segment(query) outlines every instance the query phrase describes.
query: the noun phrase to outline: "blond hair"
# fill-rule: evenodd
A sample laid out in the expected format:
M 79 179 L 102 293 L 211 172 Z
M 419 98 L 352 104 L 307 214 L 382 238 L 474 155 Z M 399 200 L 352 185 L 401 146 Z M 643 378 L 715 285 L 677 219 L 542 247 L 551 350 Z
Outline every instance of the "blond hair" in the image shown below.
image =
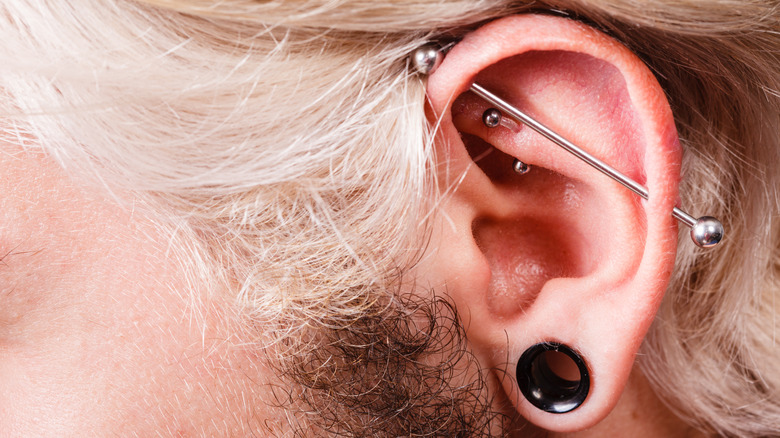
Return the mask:
M 659 394 L 682 417 L 703 430 L 727 435 L 756 436 L 776 434 L 780 421 L 780 349 L 777 345 L 780 250 L 778 219 L 780 144 L 780 39 L 777 7 L 772 1 L 659 1 L 638 3 L 629 0 L 536 2 L 530 7 L 502 1 L 376 2 L 365 0 L 281 2 L 145 0 L 136 3 L 89 0 L 50 3 L 18 0 L 0 5 L 2 69 L 0 111 L 4 141 L 44 149 L 72 173 L 91 178 L 117 193 L 132 190 L 164 227 L 176 231 L 176 247 L 197 280 L 229 286 L 248 320 L 265 324 L 283 323 L 289 330 L 321 320 L 324 315 L 356 316 L 380 299 L 374 291 L 398 281 L 422 251 L 437 198 L 432 172 L 431 128 L 424 118 L 424 84 L 406 68 L 408 52 L 428 40 L 453 40 L 488 19 L 532 9 L 565 14 L 587 22 L 616 37 L 647 62 L 668 93 L 685 151 L 682 207 L 693 212 L 707 212 L 722 219 L 730 233 L 721 250 L 702 253 L 682 237 L 674 279 L 638 360 Z

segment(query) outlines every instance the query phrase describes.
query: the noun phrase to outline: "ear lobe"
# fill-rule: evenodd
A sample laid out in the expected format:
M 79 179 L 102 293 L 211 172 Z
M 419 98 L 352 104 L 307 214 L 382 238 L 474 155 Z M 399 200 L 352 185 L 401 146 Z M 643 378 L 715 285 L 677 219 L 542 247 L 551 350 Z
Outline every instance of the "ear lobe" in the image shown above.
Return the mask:
M 506 395 L 525 418 L 549 430 L 569 431 L 587 428 L 604 418 L 617 402 L 632 367 L 634 356 L 661 300 L 673 266 L 678 231 L 671 215 L 679 179 L 680 151 L 670 111 L 662 90 L 646 67 L 624 47 L 585 25 L 561 18 L 531 15 L 504 18 L 476 30 L 454 48 L 427 83 L 432 111 L 442 124 L 438 144 L 444 181 L 459 183 L 445 210 L 454 225 L 445 231 L 433 270 L 443 281 L 468 325 L 468 338 L 488 369 L 497 369 Z M 590 371 L 590 392 L 581 407 L 564 414 L 547 413 L 531 405 L 516 388 L 514 365 L 524 351 L 538 342 L 560 342 L 582 353 Z M 480 119 L 488 104 L 466 91 L 475 80 L 606 162 L 648 187 L 651 197 L 645 202 L 530 130 L 517 124 L 487 128 Z M 514 175 L 510 164 L 515 158 L 533 166 L 530 174 Z

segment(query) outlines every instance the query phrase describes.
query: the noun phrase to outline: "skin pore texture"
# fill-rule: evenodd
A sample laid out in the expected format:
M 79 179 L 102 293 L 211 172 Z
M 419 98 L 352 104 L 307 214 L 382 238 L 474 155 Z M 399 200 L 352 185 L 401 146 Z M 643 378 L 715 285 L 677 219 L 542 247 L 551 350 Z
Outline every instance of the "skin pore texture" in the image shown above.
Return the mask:
M 4 144 L 0 153 L 2 201 L 0 211 L 4 223 L 0 272 L 0 389 L 1 437 L 48 436 L 74 437 L 79 436 L 248 436 L 253 429 L 258 436 L 290 436 L 293 431 L 305 436 L 322 436 L 322 430 L 298 426 L 275 407 L 285 401 L 260 382 L 279 382 L 278 367 L 260 367 L 257 356 L 230 345 L 224 324 L 214 322 L 224 317 L 215 302 L 205 299 L 199 310 L 211 309 L 210 314 L 195 316 L 190 303 L 181 296 L 182 268 L 170 260 L 164 237 L 142 214 L 121 208 L 101 191 L 73 181 L 47 157 Z M 427 345 L 419 354 L 429 362 L 429 371 L 420 366 L 405 369 L 396 362 L 394 370 L 411 376 L 444 374 L 449 379 L 436 382 L 462 391 L 438 389 L 439 396 L 467 413 L 474 430 L 462 429 L 463 436 L 483 436 L 482 418 L 506 425 L 512 410 L 497 396 L 492 408 L 482 402 L 487 387 L 500 392 L 495 376 L 487 377 L 483 388 L 474 362 L 463 356 L 467 346 L 444 308 L 438 315 L 435 334 L 448 341 Z M 604 433 L 637 429 L 636 437 L 685 436 L 687 428 L 663 407 L 638 373 L 632 377 L 616 409 L 596 427 L 577 435 L 598 437 Z M 436 385 L 414 385 L 418 399 L 433 405 Z M 556 436 L 514 420 L 518 433 L 509 436 Z M 373 337 L 401 339 L 400 330 L 382 333 L 394 326 L 390 316 Z M 360 381 L 372 377 L 372 362 L 366 359 L 360 368 Z M 383 384 L 377 394 L 386 401 L 393 394 Z M 389 357 L 403 359 L 401 341 Z M 507 432 L 495 426 L 487 428 L 497 437 Z M 343 383 L 331 383 L 331 389 L 350 388 Z M 417 421 L 435 421 L 438 417 L 427 415 Z M 375 362 L 388 364 L 379 354 Z M 362 382 L 364 391 L 372 382 Z
M 143 210 L 123 207 L 104 193 L 71 178 L 48 157 L 4 144 L 0 150 L 0 219 L 3 225 L 0 244 L 0 436 L 248 436 L 328 435 L 339 432 L 349 436 L 402 436 L 423 430 L 430 436 L 607 436 L 621 434 L 642 437 L 694 435 L 662 405 L 632 363 L 636 349 L 654 314 L 673 261 L 676 228 L 668 213 L 674 203 L 680 156 L 668 110 L 648 72 L 624 50 L 578 26 L 537 18 L 523 21 L 503 20 L 472 35 L 455 48 L 429 85 L 432 112 L 443 115 L 443 136 L 438 139 L 444 190 L 462 176 L 454 195 L 445 199 L 426 253 L 400 292 L 404 306 L 384 306 L 341 329 L 316 334 L 318 348 L 279 364 L 242 347 L 224 291 L 188 290 L 186 273 L 170 254 L 169 237 L 145 217 Z M 530 343 L 552 335 L 579 347 L 594 366 L 594 391 L 590 403 L 568 417 L 550 419 L 522 403 L 511 377 L 513 363 Z M 646 203 L 521 127 L 505 126 L 489 132 L 479 121 L 485 105 L 462 91 L 472 77 L 509 95 L 512 101 L 651 188 L 651 199 Z M 510 171 L 513 156 L 533 165 L 533 172 L 519 180 Z M 537 40 L 513 38 L 515 28 L 539 29 Z M 482 59 L 471 57 L 474 47 L 497 47 Z M 612 233 L 614 229 L 635 229 L 632 241 Z M 587 47 L 574 44 L 584 34 L 593 40 Z M 440 304 L 431 292 L 448 298 L 452 304 Z M 492 44 L 496 32 L 509 42 Z M 615 335 L 618 321 L 629 327 Z M 506 54 L 506 44 L 518 53 Z
M 170 255 L 167 240 L 142 214 L 120 207 L 102 191 L 73 182 L 49 157 L 4 144 L 0 148 L 0 194 L 0 219 L 3 224 L 0 242 L 0 437 L 46 436 L 208 436 L 238 433 L 257 416 L 271 418 L 261 391 L 249 390 L 262 381 L 264 371 L 237 348 L 228 346 L 227 324 L 218 299 L 205 299 L 197 306 L 188 301 L 183 271 Z

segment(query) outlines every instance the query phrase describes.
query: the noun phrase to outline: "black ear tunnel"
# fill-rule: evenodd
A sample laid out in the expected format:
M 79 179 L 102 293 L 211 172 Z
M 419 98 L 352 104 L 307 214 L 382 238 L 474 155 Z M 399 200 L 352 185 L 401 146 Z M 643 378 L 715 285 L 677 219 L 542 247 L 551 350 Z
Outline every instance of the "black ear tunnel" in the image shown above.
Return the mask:
M 581 405 L 588 396 L 590 385 L 590 377 L 588 368 L 582 356 L 566 345 L 554 342 L 546 342 L 534 345 L 526 350 L 519 359 L 516 372 L 517 380 L 520 389 L 525 398 L 532 404 L 543 411 L 560 414 L 572 411 Z

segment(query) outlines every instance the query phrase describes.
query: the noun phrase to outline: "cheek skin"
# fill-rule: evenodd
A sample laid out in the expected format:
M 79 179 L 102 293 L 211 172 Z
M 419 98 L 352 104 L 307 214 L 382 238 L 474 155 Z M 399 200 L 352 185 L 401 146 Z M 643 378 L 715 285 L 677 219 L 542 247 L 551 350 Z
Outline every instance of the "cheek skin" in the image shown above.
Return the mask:
M 181 267 L 166 256 L 166 238 L 137 214 L 121 209 L 95 191 L 76 187 L 45 157 L 0 146 L 0 281 L 0 437 L 33 436 L 174 436 L 225 435 L 241 433 L 250 414 L 259 423 L 268 418 L 262 394 L 253 390 L 268 379 L 267 371 L 228 345 L 223 305 L 214 298 L 201 298 L 197 309 L 189 300 Z

